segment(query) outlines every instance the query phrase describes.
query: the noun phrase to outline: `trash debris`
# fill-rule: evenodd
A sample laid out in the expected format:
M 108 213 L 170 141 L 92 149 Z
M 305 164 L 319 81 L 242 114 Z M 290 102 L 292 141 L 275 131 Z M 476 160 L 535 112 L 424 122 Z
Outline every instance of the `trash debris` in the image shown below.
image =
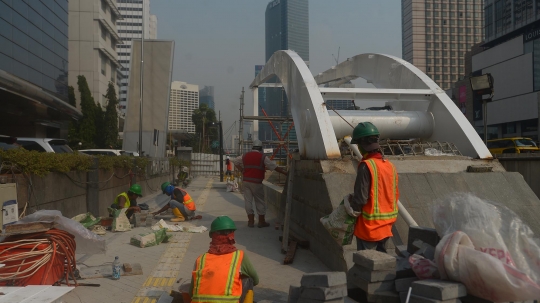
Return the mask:
M 101 221 L 101 217 L 95 218 L 89 211 L 88 213 L 82 214 L 80 214 L 72 218 L 71 219 L 80 223 L 85 227 L 87 228 L 91 228 L 93 226 L 97 224 Z
M 171 232 L 185 232 L 198 233 L 202 233 L 208 230 L 205 226 L 195 226 L 189 223 L 183 223 L 180 225 L 174 225 L 168 224 L 162 219 L 156 223 L 152 226 L 152 230 L 158 230 L 164 228 L 168 231 Z
M 342 246 L 351 244 L 354 232 L 354 226 L 357 218 L 350 215 L 347 211 L 343 200 L 341 203 L 331 214 L 321 218 L 320 221 L 330 234 L 335 241 Z
M 54 222 L 54 227 L 65 231 L 75 236 L 76 248 L 76 253 L 93 254 L 101 254 L 106 252 L 106 243 L 104 239 L 93 233 L 78 222 L 62 216 L 61 212 L 57 210 L 40 210 L 23 218 L 13 225 L 22 223 L 41 222 L 41 221 Z
M 454 154 L 450 153 L 444 153 L 434 148 L 427 148 L 425 149 L 424 150 L 424 155 L 429 156 L 454 156 Z
M 237 192 L 239 191 L 238 184 L 236 180 L 228 180 L 227 183 L 227 192 Z
M 156 231 L 144 233 L 137 235 L 131 237 L 130 242 L 131 244 L 142 248 L 147 247 L 158 245 L 163 242 L 166 243 L 171 236 L 166 234 L 167 230 L 166 228 L 162 228 Z
M 106 231 L 104 227 L 100 225 L 94 225 L 92 229 L 92 232 L 98 235 L 105 235 L 106 233 Z
M 439 234 L 444 236 L 436 247 L 435 260 L 442 278 L 458 281 L 464 284 L 472 295 L 485 299 L 497 302 L 533 300 L 540 298 L 540 246 L 533 239 L 533 232 L 517 215 L 506 207 L 491 204 L 475 196 L 467 194 L 461 194 L 445 199 L 433 208 L 433 221 Z

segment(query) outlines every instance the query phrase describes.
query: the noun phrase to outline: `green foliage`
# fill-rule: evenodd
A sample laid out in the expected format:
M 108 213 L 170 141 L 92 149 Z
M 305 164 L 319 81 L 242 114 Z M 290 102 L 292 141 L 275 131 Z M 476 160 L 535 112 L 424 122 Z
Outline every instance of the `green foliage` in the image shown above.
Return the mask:
M 21 148 L 6 150 L 0 150 L 0 157 L 5 169 L 9 169 L 10 166 L 15 166 L 14 172 L 18 170 L 22 172 L 39 176 L 44 176 L 51 172 L 60 172 L 64 173 L 72 171 L 87 171 L 91 169 L 94 157 L 78 153 L 47 153 L 28 150 Z M 120 169 L 132 169 L 139 168 L 138 172 L 144 174 L 146 168 L 149 163 L 149 159 L 144 157 L 114 156 L 97 156 L 99 160 L 99 169 L 107 170 Z
M 190 166 L 190 161 L 186 160 L 179 159 L 175 157 L 171 157 L 170 159 L 169 157 L 170 164 L 175 167 L 181 168 L 183 166 Z
M 69 124 L 68 133 L 68 144 L 71 148 L 75 150 L 80 148 L 78 144 L 80 140 L 78 132 L 79 128 L 79 122 L 76 120 L 72 119 Z M 68 103 L 73 106 L 76 107 L 76 101 L 75 92 L 73 86 L 69 86 L 68 95 Z
M 199 105 L 199 108 L 194 110 L 192 114 L 192 120 L 195 125 L 196 133 L 197 135 L 193 137 L 190 143 L 191 147 L 197 152 L 202 149 L 202 152 L 210 152 L 211 150 L 210 146 L 211 142 L 218 139 L 217 123 L 215 124 L 217 121 L 215 112 L 213 109 L 209 108 L 207 104 L 203 103 Z M 202 135 L 204 131 L 204 139 Z
M 82 143 L 81 148 L 84 149 L 95 148 L 96 128 L 96 104 L 93 98 L 89 89 L 87 81 L 85 77 L 79 74 L 77 83 L 80 94 L 80 102 L 81 110 L 83 114 L 83 118 L 79 121 L 79 131 L 78 131 L 80 142 Z
M 103 141 L 103 148 L 115 148 L 118 144 L 118 115 L 117 111 L 118 103 L 117 95 L 113 83 L 109 81 L 107 92 L 105 96 L 108 102 L 104 116 L 104 120 L 103 123 L 104 129 L 102 133 Z

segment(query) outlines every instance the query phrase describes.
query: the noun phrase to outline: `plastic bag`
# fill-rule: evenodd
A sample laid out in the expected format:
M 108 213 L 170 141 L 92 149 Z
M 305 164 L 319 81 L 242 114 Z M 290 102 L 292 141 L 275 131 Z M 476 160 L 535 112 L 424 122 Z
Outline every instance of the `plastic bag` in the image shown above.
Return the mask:
M 440 277 L 437 265 L 432 261 L 420 255 L 414 254 L 409 257 L 408 261 L 411 266 L 411 268 L 415 274 L 419 279 L 439 279 Z
M 343 246 L 351 244 L 354 233 L 354 228 L 357 218 L 349 215 L 346 210 L 343 200 L 340 204 L 331 214 L 321 218 L 320 221 L 337 243 Z
M 101 217 L 95 218 L 89 211 L 88 213 L 82 214 L 80 214 L 72 218 L 71 219 L 80 223 L 81 223 L 84 227 L 89 228 L 101 222 Z
M 121 231 L 119 232 L 127 231 L 131 230 L 131 225 L 125 213 L 126 213 L 127 209 L 123 208 L 124 209 L 109 209 L 109 211 L 112 211 L 114 217 L 112 225 L 112 231 L 115 232 Z
M 228 180 L 227 183 L 227 192 L 231 192 L 238 191 L 238 183 L 234 180 Z
M 444 236 L 436 248 L 435 259 L 442 278 L 459 281 L 466 285 L 469 293 L 478 297 L 497 302 L 531 300 L 540 298 L 540 247 L 533 239 L 533 232 L 515 213 L 503 206 L 497 206 L 486 202 L 473 195 L 461 194 L 446 199 L 433 208 L 433 220 L 439 235 Z
M 57 210 L 40 210 L 21 219 L 18 223 L 26 223 L 42 221 L 54 222 L 54 227 L 66 231 L 75 236 L 76 246 L 76 252 L 83 254 L 100 254 L 106 252 L 106 243 L 104 239 L 90 231 L 78 222 L 63 216 L 61 212 Z

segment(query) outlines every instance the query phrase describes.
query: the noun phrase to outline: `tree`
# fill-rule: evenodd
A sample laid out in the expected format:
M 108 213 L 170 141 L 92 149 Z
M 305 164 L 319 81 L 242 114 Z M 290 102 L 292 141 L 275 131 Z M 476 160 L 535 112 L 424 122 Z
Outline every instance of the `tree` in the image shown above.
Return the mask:
M 80 141 L 78 132 L 79 130 L 79 121 L 72 119 L 69 124 L 68 133 L 68 142 L 69 146 L 73 149 L 78 149 L 80 148 L 78 144 Z M 74 107 L 76 107 L 76 101 L 75 92 L 73 86 L 69 86 L 68 91 L 68 103 Z
M 210 144 L 207 142 L 211 142 L 217 138 L 217 131 L 216 127 L 212 127 L 213 123 L 217 122 L 216 116 L 214 110 L 208 107 L 208 105 L 203 103 L 199 105 L 199 108 L 194 110 L 192 114 L 192 121 L 195 125 L 196 133 L 197 135 L 192 142 L 192 147 L 196 150 L 200 149 L 204 152 L 210 151 Z M 201 138 L 203 139 L 201 142 Z
M 84 149 L 93 148 L 97 145 L 95 144 L 96 132 L 96 104 L 90 92 L 86 78 L 82 75 L 79 74 L 77 83 L 80 94 L 80 100 L 81 109 L 83 117 L 79 122 L 78 134 L 81 143 L 82 143 L 81 147 Z
M 105 113 L 103 122 L 104 130 L 102 134 L 103 138 L 103 142 L 104 148 L 116 148 L 118 144 L 118 112 L 117 114 L 118 101 L 115 89 L 113 83 L 109 81 L 107 92 L 105 96 L 108 101 Z

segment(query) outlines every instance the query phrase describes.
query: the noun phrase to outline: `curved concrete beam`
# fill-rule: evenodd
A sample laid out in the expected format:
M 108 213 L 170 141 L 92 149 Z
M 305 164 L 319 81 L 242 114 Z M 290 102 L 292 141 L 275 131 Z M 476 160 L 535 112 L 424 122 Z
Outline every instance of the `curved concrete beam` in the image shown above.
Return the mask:
M 451 142 L 455 144 L 462 154 L 475 158 L 489 159 L 493 157 L 473 127 L 454 103 L 440 87 L 425 74 L 413 65 L 408 62 L 396 57 L 380 54 L 361 54 L 348 59 L 334 67 L 314 77 L 318 85 L 337 83 L 342 80 L 352 80 L 360 77 L 382 91 L 386 89 L 428 89 L 432 91 L 431 100 L 427 106 L 425 102 L 406 102 L 397 100 L 386 103 L 397 111 L 409 111 L 426 110 L 432 113 L 434 121 L 433 134 L 426 140 Z
M 251 88 L 257 87 L 265 82 L 274 76 L 278 77 L 284 88 L 288 98 L 296 130 L 299 149 L 302 156 L 308 159 L 328 159 L 341 157 L 340 152 L 333 127 L 321 94 L 310 70 L 300 56 L 293 51 L 287 50 L 275 52 L 258 75 L 250 85 Z

